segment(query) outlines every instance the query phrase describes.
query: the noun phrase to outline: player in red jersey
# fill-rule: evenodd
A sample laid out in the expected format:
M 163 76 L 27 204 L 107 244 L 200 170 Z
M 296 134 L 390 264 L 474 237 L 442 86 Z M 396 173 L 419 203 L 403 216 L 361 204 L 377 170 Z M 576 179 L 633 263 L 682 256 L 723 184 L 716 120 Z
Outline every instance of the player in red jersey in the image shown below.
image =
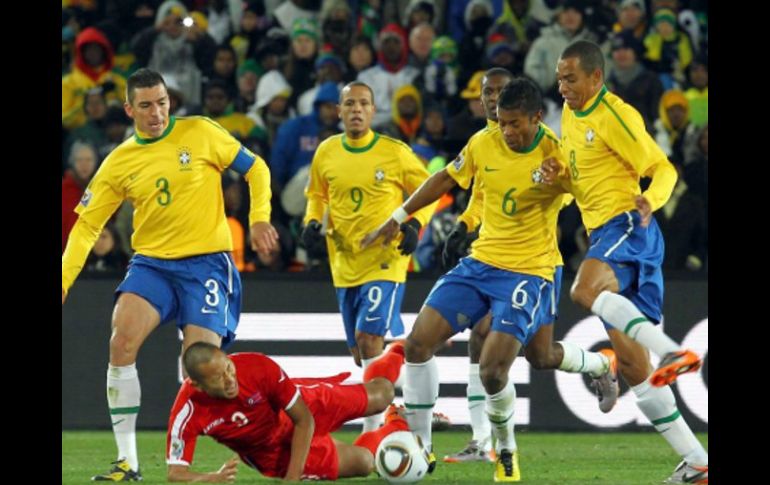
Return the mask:
M 337 441 L 329 435 L 347 421 L 381 412 L 391 403 L 394 396 L 393 382 L 397 379 L 404 359 L 403 343 L 392 344 L 386 353 L 365 371 L 366 384 L 343 384 L 349 373 L 327 378 L 289 378 L 275 361 L 260 353 L 237 353 L 228 356 L 214 345 L 198 341 L 184 352 L 183 363 L 189 377 L 181 386 L 171 412 L 167 440 L 168 481 L 202 481 L 227 484 L 235 479 L 237 459 L 229 460 L 215 473 L 198 473 L 190 470 L 198 435 L 207 435 L 236 452 L 242 461 L 269 477 L 282 477 L 288 480 L 311 479 L 333 480 L 344 477 L 368 476 L 374 468 L 374 454 L 380 441 L 389 433 L 409 429 L 406 421 L 395 412 L 389 413 L 385 426 L 359 436 L 354 445 Z

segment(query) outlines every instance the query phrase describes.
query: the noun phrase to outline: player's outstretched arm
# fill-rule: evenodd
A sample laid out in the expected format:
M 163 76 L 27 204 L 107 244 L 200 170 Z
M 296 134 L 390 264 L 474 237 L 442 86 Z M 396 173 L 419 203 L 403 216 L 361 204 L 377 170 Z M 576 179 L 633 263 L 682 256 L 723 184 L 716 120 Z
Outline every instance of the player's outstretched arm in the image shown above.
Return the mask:
M 383 245 L 388 245 L 399 232 L 401 225 L 409 215 L 422 208 L 436 201 L 444 194 L 453 188 L 457 183 L 449 174 L 445 168 L 430 176 L 409 198 L 402 206 L 397 209 L 391 217 L 375 230 L 366 235 L 361 242 L 361 248 L 365 248 L 369 246 L 378 238 L 383 237 Z
M 223 465 L 217 472 L 205 473 L 200 473 L 189 471 L 190 466 L 182 465 L 169 465 L 167 473 L 167 482 L 174 482 L 203 483 L 234 483 L 237 472 L 237 466 L 239 459 L 235 456 L 223 464 Z

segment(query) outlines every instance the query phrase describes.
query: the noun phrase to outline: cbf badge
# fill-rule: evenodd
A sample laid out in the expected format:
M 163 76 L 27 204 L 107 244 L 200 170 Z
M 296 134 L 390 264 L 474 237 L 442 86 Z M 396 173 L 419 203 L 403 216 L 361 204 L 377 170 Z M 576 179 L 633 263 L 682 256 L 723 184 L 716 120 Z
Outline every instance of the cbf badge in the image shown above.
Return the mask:
M 589 144 L 593 143 L 593 142 L 595 138 L 595 133 L 592 128 L 588 128 L 585 134 L 585 138 L 587 143 Z
M 375 184 L 378 184 L 377 185 L 381 183 L 385 180 L 385 173 L 383 169 L 379 168 L 378 167 L 375 171 Z
M 543 181 L 543 175 L 540 169 L 536 169 L 532 171 L 531 176 L 533 182 L 537 184 L 542 183 Z
M 180 171 L 187 171 L 192 170 L 191 165 L 192 156 L 189 147 L 183 146 L 178 149 L 178 160 L 180 164 Z

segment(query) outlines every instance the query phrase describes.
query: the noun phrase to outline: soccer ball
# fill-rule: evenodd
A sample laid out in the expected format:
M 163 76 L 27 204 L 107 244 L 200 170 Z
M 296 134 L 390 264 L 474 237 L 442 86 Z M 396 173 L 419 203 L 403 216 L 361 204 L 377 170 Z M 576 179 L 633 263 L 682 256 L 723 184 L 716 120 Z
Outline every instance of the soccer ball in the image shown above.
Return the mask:
M 397 484 L 408 483 L 416 483 L 426 476 L 429 465 L 429 458 L 428 453 L 424 448 L 420 439 L 410 431 L 396 431 L 386 436 L 379 445 L 375 457 L 375 467 L 380 476 L 389 483 Z

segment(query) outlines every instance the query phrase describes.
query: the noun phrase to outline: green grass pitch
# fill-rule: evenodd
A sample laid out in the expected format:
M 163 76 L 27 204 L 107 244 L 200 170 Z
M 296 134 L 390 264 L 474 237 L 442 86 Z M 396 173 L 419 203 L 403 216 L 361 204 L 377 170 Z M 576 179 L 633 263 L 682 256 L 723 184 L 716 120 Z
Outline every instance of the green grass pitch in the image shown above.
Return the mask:
M 631 433 L 541 433 L 518 431 L 517 435 L 523 484 L 591 484 L 616 485 L 657 484 L 667 478 L 680 459 L 662 438 L 653 432 Z M 66 432 L 62 433 L 62 485 L 90 483 L 91 475 L 107 471 L 110 462 L 115 459 L 115 443 L 111 432 Z M 468 431 L 434 432 L 434 446 L 439 462 L 436 472 L 421 482 L 437 484 L 483 484 L 492 482 L 493 464 L 445 464 L 440 461 L 443 456 L 461 449 L 470 437 Z M 144 431 L 137 435 L 144 484 L 165 483 L 166 468 L 164 458 L 165 432 Z M 193 470 L 205 472 L 217 470 L 234 453 L 207 437 L 201 437 L 198 442 Z M 245 484 L 277 483 L 240 463 L 236 483 Z M 347 479 L 342 482 L 369 483 L 386 483 L 373 475 L 364 479 Z M 352 442 L 359 433 L 343 431 L 334 435 L 342 441 Z M 704 446 L 708 448 L 708 433 L 697 434 Z

